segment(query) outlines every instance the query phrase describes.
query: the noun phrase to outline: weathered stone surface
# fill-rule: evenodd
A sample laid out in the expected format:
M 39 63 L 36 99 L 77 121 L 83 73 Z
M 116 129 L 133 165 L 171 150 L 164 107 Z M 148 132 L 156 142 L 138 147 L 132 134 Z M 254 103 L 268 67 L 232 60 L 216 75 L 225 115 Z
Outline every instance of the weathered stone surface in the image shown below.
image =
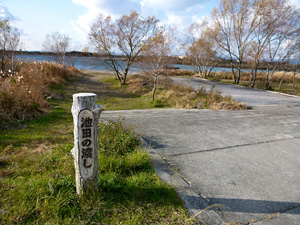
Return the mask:
M 75 168 L 76 184 L 76 190 L 79 195 L 88 193 L 90 190 L 97 191 L 98 175 L 98 120 L 100 115 L 103 110 L 102 106 L 96 104 L 97 97 L 96 94 L 90 93 L 79 93 L 73 95 L 73 103 L 71 111 L 73 116 L 74 124 L 74 148 L 70 151 L 74 159 Z

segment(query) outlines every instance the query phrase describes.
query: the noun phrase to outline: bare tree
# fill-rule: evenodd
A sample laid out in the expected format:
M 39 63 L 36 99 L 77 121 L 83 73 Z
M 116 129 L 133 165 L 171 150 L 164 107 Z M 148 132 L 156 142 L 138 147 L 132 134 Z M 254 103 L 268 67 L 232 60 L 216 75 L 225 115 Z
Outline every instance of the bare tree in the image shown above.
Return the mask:
M 43 49 L 46 51 L 54 53 L 55 60 L 60 64 L 64 65 L 65 63 L 65 59 L 66 53 L 68 49 L 70 44 L 70 40 L 71 40 L 68 35 L 59 33 L 60 32 L 54 32 L 54 33 L 46 35 L 46 37 L 43 43 Z
M 214 21 L 215 37 L 214 37 L 217 43 L 220 54 L 227 58 L 229 58 L 234 82 L 239 83 L 241 75 L 242 64 L 246 61 L 249 44 L 252 41 L 253 35 L 252 35 L 256 28 L 258 16 L 258 8 L 253 7 L 257 0 L 221 0 L 218 8 L 214 8 L 212 13 L 212 17 Z
M 134 11 L 128 15 L 124 15 L 116 21 L 112 21 L 111 17 L 105 17 L 100 14 L 97 20 L 92 27 L 89 36 L 90 40 L 97 50 L 98 53 L 107 57 L 106 62 L 112 70 L 113 69 L 117 78 L 121 84 L 125 84 L 128 72 L 132 64 L 140 54 L 148 42 L 156 33 L 158 20 L 153 17 L 149 17 L 145 19 L 141 18 L 139 14 Z M 120 54 L 124 57 L 125 63 L 120 61 L 116 54 Z
M 299 43 L 299 30 L 300 22 L 299 11 L 294 8 L 287 0 L 275 0 L 273 1 L 259 1 L 254 5 L 257 9 L 258 13 L 258 18 L 256 22 L 256 28 L 253 34 L 253 38 L 250 44 L 251 48 L 249 54 L 252 59 L 253 65 L 253 74 L 250 81 L 251 86 L 254 87 L 255 85 L 257 71 L 259 66 L 266 66 L 265 81 L 266 90 L 268 89 L 273 75 L 278 68 L 280 64 L 290 59 L 291 56 L 297 52 L 296 47 Z
M 8 46 L 9 52 L 10 50 L 11 65 L 11 69 L 14 73 L 16 65 L 15 60 L 15 52 L 18 48 L 20 45 L 20 35 L 19 31 L 15 28 L 14 28 L 11 33 L 10 40 Z
M 15 28 L 11 27 L 11 26 L 8 20 L 2 20 L 4 21 L 0 21 L 0 41 L 1 61 L 1 68 L 2 74 L 7 74 L 7 71 L 11 70 L 12 74 L 14 71 L 15 65 L 14 61 L 15 53 L 20 43 L 20 35 L 19 31 Z
M 191 60 L 192 64 L 195 68 L 195 71 L 206 78 L 207 78 L 214 67 L 216 62 L 216 43 L 213 39 L 211 35 L 211 30 L 207 26 L 207 22 L 205 21 L 201 24 L 192 24 L 188 27 L 187 38 L 187 42 L 185 45 L 186 50 L 186 54 L 189 60 Z
M 221 0 L 219 8 L 214 10 L 212 15 L 215 23 L 215 39 L 221 51 L 225 57 L 229 58 L 231 66 L 234 82 L 239 83 L 241 74 L 242 64 L 247 60 L 251 60 L 253 67 L 253 72 L 250 81 L 252 87 L 254 87 L 258 68 L 264 61 L 267 69 L 266 76 L 266 88 L 268 88 L 272 77 L 274 73 L 278 68 L 281 63 L 285 61 L 295 53 L 295 47 L 299 41 L 299 11 L 289 4 L 289 0 L 274 0 L 270 1 L 252 0 Z
M 254 38 L 250 41 L 250 45 L 249 54 L 251 63 L 253 68 L 252 70 L 252 74 L 249 82 L 251 87 L 254 87 L 255 85 L 257 75 L 258 67 L 261 61 L 266 47 L 268 42 L 269 37 L 273 35 L 276 31 L 274 24 L 274 18 L 270 18 L 266 12 L 269 10 L 267 8 L 271 6 L 263 3 L 265 2 L 256 2 L 255 7 L 259 8 L 258 11 L 258 18 L 256 22 L 256 28 L 254 31 L 253 36 Z M 265 23 L 268 18 L 269 23 Z
M 157 30 L 154 36 L 150 38 L 146 45 L 143 49 L 142 54 L 139 60 L 141 62 L 141 66 L 147 75 L 153 79 L 152 100 L 153 102 L 155 98 L 155 93 L 157 88 L 158 76 L 163 73 L 163 70 L 169 67 L 173 64 L 171 55 L 175 53 L 174 49 L 176 49 L 175 44 L 176 46 L 175 28 L 167 27 L 162 27 L 158 30 Z
M 297 48 L 300 42 L 300 16 L 299 11 L 295 10 L 293 6 L 288 4 L 282 6 L 282 10 L 279 10 L 279 12 L 273 12 L 279 14 L 280 16 L 277 32 L 273 36 L 269 38 L 264 61 L 267 62 L 267 70 L 265 74 L 266 79 L 265 84 L 266 89 L 268 89 L 270 84 L 271 79 L 273 75 L 278 69 L 279 65 L 289 61 L 291 57 L 295 54 L 298 49 Z

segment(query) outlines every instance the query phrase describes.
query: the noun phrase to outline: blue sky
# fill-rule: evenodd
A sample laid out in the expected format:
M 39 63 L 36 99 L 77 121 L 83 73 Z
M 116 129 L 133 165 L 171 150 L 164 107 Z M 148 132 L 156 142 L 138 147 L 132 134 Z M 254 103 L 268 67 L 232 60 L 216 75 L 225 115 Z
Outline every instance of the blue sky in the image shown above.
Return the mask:
M 70 50 L 76 50 L 80 51 L 88 44 L 87 35 L 98 14 L 101 13 L 107 16 L 109 15 L 116 19 L 122 15 L 134 10 L 138 11 L 143 16 L 154 16 L 161 21 L 162 24 L 174 24 L 183 32 L 183 28 L 194 22 L 203 20 L 205 16 L 209 16 L 214 6 L 218 6 L 220 0 L 0 0 L 0 15 L 1 19 L 9 17 L 11 22 L 12 26 L 18 28 L 21 33 L 21 37 L 23 44 L 22 49 L 27 50 L 34 50 L 38 51 L 42 50 L 42 44 L 46 35 L 57 31 L 68 35 L 71 39 L 71 45 Z M 290 0 L 299 7 L 300 7 L 300 0 Z
M 209 15 L 213 7 L 218 5 L 219 0 L 0 0 L 0 17 L 3 19 L 9 16 L 12 26 L 18 28 L 21 33 L 21 37 L 23 44 L 22 49 L 27 50 L 42 50 L 42 44 L 46 35 L 57 31 L 69 35 L 71 39 L 71 46 L 70 50 L 77 50 L 81 51 L 88 43 L 87 36 L 91 26 L 99 13 L 106 15 L 110 15 L 116 19 L 122 15 L 134 10 L 138 11 L 143 16 L 154 16 L 160 20 L 162 24 L 175 24 L 180 28 L 188 25 L 193 22 L 201 21 L 204 17 Z

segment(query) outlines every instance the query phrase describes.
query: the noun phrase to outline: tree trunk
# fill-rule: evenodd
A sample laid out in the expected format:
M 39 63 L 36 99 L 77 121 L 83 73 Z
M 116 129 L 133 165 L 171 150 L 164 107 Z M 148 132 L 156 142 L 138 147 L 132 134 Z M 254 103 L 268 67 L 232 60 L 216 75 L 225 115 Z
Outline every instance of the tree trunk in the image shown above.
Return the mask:
M 241 69 L 239 66 L 238 71 L 238 73 L 236 81 L 237 84 L 239 84 L 241 76 Z
M 286 71 L 285 70 L 281 78 L 281 80 L 279 86 L 279 91 L 281 91 L 281 88 L 284 76 L 285 76 Z
M 12 60 L 11 64 L 11 68 L 13 75 L 15 73 L 14 64 L 14 54 L 12 51 L 12 57 L 11 62 Z
M 63 65 L 65 65 L 65 53 L 63 53 L 62 64 Z
M 208 74 L 207 77 L 209 77 L 211 73 L 211 71 L 212 71 L 214 67 L 212 67 L 208 70 Z
M 266 78 L 265 83 L 265 89 L 268 90 L 269 88 L 270 83 L 269 74 L 270 73 L 269 70 L 269 66 L 267 66 Z
M 124 85 L 126 84 L 126 81 L 128 70 L 126 67 L 124 75 L 122 82 L 123 80 L 122 85 Z
M 122 84 L 122 78 L 118 71 L 115 71 L 116 78 L 117 78 L 120 84 L 121 86 Z
M 233 62 L 231 62 L 231 67 L 233 79 L 236 84 L 236 76 L 234 70 Z
M 256 79 L 257 75 L 257 66 L 256 68 L 255 66 L 253 79 L 251 87 L 254 88 L 255 86 Z
M 152 95 L 152 102 L 154 102 L 155 98 L 156 87 L 157 83 L 158 75 L 155 75 L 153 88 Z
M 268 80 L 265 84 L 265 88 L 267 91 L 270 87 L 270 82 Z
M 241 60 L 239 60 L 238 73 L 237 78 L 237 82 L 235 83 L 239 84 L 241 77 L 241 64 L 242 66 Z
M 296 72 L 293 72 L 293 89 L 295 89 L 295 85 L 296 77 Z
M 5 74 L 5 70 L 4 61 L 4 56 L 2 56 L 2 62 L 1 69 L 3 74 Z
M 251 86 L 254 74 L 254 70 L 252 70 L 249 77 L 249 86 Z

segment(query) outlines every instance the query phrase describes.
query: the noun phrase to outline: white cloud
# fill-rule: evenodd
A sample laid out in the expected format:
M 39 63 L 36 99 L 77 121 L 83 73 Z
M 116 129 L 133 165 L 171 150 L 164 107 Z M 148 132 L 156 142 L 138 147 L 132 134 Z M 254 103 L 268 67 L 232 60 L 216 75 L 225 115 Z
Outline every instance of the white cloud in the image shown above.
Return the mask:
M 188 8 L 197 6 L 198 4 L 199 6 L 199 0 L 184 0 L 186 1 L 178 0 L 142 0 L 141 3 L 142 7 L 145 7 L 155 9 L 160 9 L 166 11 L 175 11 L 179 12 Z
M 98 12 L 89 11 L 89 12 L 83 15 L 78 16 L 78 17 L 77 21 L 71 21 L 71 25 L 72 25 L 74 30 L 82 34 L 87 34 L 90 30 L 91 26 L 97 17 L 97 15 L 100 13 Z
M 79 5 L 84 6 L 87 10 L 88 11 L 84 14 L 79 16 L 78 17 L 77 21 L 71 21 L 74 30 L 83 34 L 89 32 L 91 27 L 93 23 L 96 19 L 99 14 L 100 13 L 104 15 L 105 16 L 110 16 L 114 19 L 116 19 L 122 15 L 134 10 L 139 10 L 140 4 L 135 0 L 116 0 L 112 1 L 108 0 L 72 0 L 73 3 Z
M 72 0 L 72 3 L 85 7 L 87 11 L 83 14 L 78 16 L 76 21 L 71 21 L 72 26 L 75 31 L 86 37 L 89 32 L 92 25 L 95 21 L 100 12 L 105 16 L 111 16 L 113 20 L 118 18 L 123 15 L 129 13 L 134 10 L 139 12 L 143 17 L 154 16 L 160 20 L 160 25 L 174 25 L 177 27 L 177 31 L 176 35 L 178 39 L 184 39 L 183 35 L 187 26 L 196 22 L 200 23 L 204 18 L 203 14 L 210 13 L 205 11 L 203 3 L 207 3 L 207 0 L 137 0 Z
M 141 3 L 142 14 L 153 15 L 160 19 L 163 24 L 175 24 L 180 26 L 184 26 L 191 23 L 196 22 L 199 18 L 199 12 L 205 7 L 200 3 L 205 1 L 193 0 L 184 0 L 186 1 L 178 0 L 142 0 Z
M 8 19 L 12 22 L 14 21 L 18 21 L 19 19 L 10 13 L 7 7 L 1 4 L 0 5 L 0 18 L 3 19 Z
M 199 15 L 201 10 L 203 11 L 204 6 L 200 3 L 207 1 L 205 0 L 159 0 L 91 0 L 72 0 L 73 3 L 79 5 L 84 6 L 87 10 L 85 14 L 78 16 L 77 20 L 71 22 L 73 29 L 83 34 L 89 32 L 91 26 L 97 17 L 100 12 L 105 16 L 110 15 L 113 19 L 117 19 L 122 15 L 127 14 L 131 11 L 135 10 L 139 12 L 144 17 L 150 16 L 154 16 L 160 20 L 162 24 L 175 24 L 181 26 L 185 26 L 189 24 L 195 22 L 203 20 Z

